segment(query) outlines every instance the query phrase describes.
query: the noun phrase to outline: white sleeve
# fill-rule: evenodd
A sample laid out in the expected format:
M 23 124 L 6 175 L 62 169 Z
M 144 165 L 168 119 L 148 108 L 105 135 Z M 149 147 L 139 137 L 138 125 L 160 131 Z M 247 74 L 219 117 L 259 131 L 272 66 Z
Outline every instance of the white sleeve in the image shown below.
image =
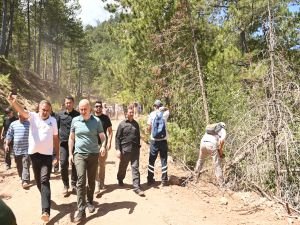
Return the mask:
M 152 125 L 152 120 L 151 113 L 150 113 L 147 120 L 147 125 Z
M 226 130 L 222 128 L 219 132 L 220 140 L 221 141 L 225 140 L 226 136 Z
M 163 113 L 163 117 L 165 120 L 166 121 L 167 121 L 170 114 L 169 110 L 168 110 Z
M 55 118 L 53 117 L 52 116 L 53 124 L 53 135 L 58 135 L 58 131 L 57 122 Z

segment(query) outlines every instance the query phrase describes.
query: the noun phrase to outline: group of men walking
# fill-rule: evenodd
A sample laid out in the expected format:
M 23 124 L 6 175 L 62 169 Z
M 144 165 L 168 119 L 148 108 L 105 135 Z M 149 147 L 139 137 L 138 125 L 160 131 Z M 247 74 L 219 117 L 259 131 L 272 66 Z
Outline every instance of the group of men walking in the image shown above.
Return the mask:
M 18 113 L 19 119 L 13 117 L 12 110 L 7 109 L 7 124 L 2 131 L 1 138 L 5 137 L 6 167 L 10 169 L 11 163 L 9 162 L 11 146 L 14 150 L 16 164 L 23 188 L 28 188 L 30 180 L 29 166 L 31 161 L 35 180 L 41 195 L 42 214 L 41 219 L 45 222 L 49 222 L 51 202 L 50 176 L 52 168 L 60 162 L 63 187 L 62 195 L 67 198 L 71 192 L 77 192 L 77 203 L 78 211 L 73 222 L 81 222 L 86 216 L 86 207 L 92 214 L 95 210 L 93 203 L 95 188 L 97 192 L 104 188 L 105 170 L 105 164 L 107 157 L 107 152 L 111 147 L 113 133 L 111 119 L 102 112 L 103 106 L 101 101 L 96 101 L 94 107 L 94 115 L 89 101 L 85 98 L 79 102 L 79 112 L 74 109 L 74 99 L 70 96 L 66 97 L 64 101 L 65 109 L 59 113 L 55 117 L 51 116 L 52 110 L 50 102 L 46 100 L 39 102 L 38 112 L 29 112 L 18 103 L 15 96 L 9 95 L 7 99 L 10 104 Z M 131 163 L 133 190 L 138 196 L 146 196 L 141 188 L 139 166 L 140 150 L 141 146 L 140 139 L 140 128 L 138 123 L 134 118 L 134 105 L 127 106 L 126 118 L 118 126 L 115 138 L 116 155 L 120 159 L 117 176 L 118 184 L 123 187 L 129 161 Z M 159 153 L 161 161 L 161 186 L 168 186 L 168 167 L 167 163 L 168 153 L 168 136 L 166 126 L 169 115 L 169 111 L 160 100 L 156 100 L 153 105 L 154 109 L 150 114 L 147 121 L 148 130 L 150 134 L 150 147 L 147 182 L 148 186 L 155 183 L 154 174 L 155 162 Z M 215 164 L 216 173 L 220 186 L 224 185 L 221 163 L 224 142 L 226 135 L 225 124 L 221 122 L 208 129 L 201 141 L 198 160 L 194 171 L 198 179 L 206 157 L 211 155 Z M 70 182 L 68 168 L 71 167 L 71 182 Z
M 17 102 L 16 96 L 9 95 L 7 99 L 10 104 L 18 113 L 19 119 L 11 117 L 13 110 L 9 109 L 8 117 L 11 121 L 1 136 L 5 138 L 5 151 L 8 159 L 10 155 L 11 146 L 14 150 L 16 164 L 23 188 L 28 188 L 30 180 L 29 166 L 31 161 L 36 183 L 41 195 L 42 214 L 41 219 L 45 222 L 49 222 L 51 202 L 50 175 L 53 167 L 60 161 L 60 169 L 63 186 L 62 194 L 65 198 L 72 192 L 76 191 L 78 211 L 73 222 L 80 222 L 86 217 L 85 210 L 88 209 L 90 213 L 95 211 L 93 199 L 95 188 L 97 192 L 104 188 L 105 170 L 105 162 L 107 158 L 107 152 L 111 147 L 113 133 L 111 119 L 102 112 L 103 105 L 101 101 L 96 101 L 94 107 L 94 114 L 91 114 L 92 110 L 89 100 L 84 99 L 79 102 L 79 112 L 74 109 L 74 98 L 67 96 L 64 103 L 65 109 L 53 117 L 50 101 L 43 100 L 39 104 L 37 112 L 29 112 Z M 134 119 L 134 106 L 129 105 L 126 115 L 126 119 L 119 124 L 116 135 L 116 154 L 119 159 L 119 166 L 117 176 L 118 184 L 122 187 L 128 164 L 131 162 L 133 186 L 134 192 L 140 196 L 145 195 L 140 185 L 139 161 L 140 151 L 140 131 L 139 124 Z M 148 180 L 149 185 L 154 182 L 154 163 L 159 152 L 163 163 L 162 174 L 162 184 L 167 186 L 167 140 L 165 135 L 163 139 L 156 140 L 151 137 L 151 151 L 149 159 Z M 157 113 L 162 105 L 160 101 L 156 101 L 154 106 Z M 151 131 L 152 116 L 147 122 Z M 68 168 L 71 167 L 71 180 L 70 182 Z M 168 117 L 168 111 L 165 107 L 165 119 Z M 156 144 L 161 141 L 165 143 L 160 145 Z M 7 170 L 12 163 L 7 164 Z

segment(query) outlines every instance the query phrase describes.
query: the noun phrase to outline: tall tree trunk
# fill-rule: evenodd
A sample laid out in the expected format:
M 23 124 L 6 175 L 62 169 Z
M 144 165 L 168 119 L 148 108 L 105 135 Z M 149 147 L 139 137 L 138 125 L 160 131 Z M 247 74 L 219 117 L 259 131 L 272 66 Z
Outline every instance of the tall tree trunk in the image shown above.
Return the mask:
M 73 69 L 73 62 L 72 64 L 73 60 L 73 49 L 71 45 L 70 54 L 70 71 L 68 79 L 68 88 L 69 90 L 73 90 L 72 84 L 71 81 Z
M 27 64 L 27 69 L 29 69 L 31 65 L 31 34 L 30 29 L 31 31 L 30 26 L 30 0 L 27 0 L 27 33 L 28 43 L 27 58 L 28 56 L 27 61 L 28 59 Z
M 280 173 L 281 169 L 280 160 L 280 150 L 278 146 L 278 142 L 277 138 L 278 134 L 278 122 L 280 118 L 280 115 L 278 115 L 277 101 L 276 90 L 275 78 L 275 74 L 274 67 L 275 69 L 274 60 L 275 38 L 275 34 L 273 24 L 273 16 L 271 10 L 270 1 L 268 1 L 268 20 L 269 28 L 268 45 L 270 65 L 269 76 L 270 83 L 267 87 L 270 91 L 271 95 L 269 101 L 270 102 L 271 102 L 270 106 L 271 118 L 272 118 L 270 122 L 270 133 L 272 134 L 273 138 L 274 162 L 275 177 L 276 185 L 276 195 L 281 198 L 281 177 Z
M 8 57 L 10 48 L 10 44 L 12 43 L 12 38 L 13 26 L 14 16 L 15 4 L 15 0 L 11 0 L 10 3 L 10 23 L 8 37 L 6 44 L 7 42 L 5 49 L 5 54 L 4 54 L 6 58 Z
M 35 24 L 34 27 L 33 31 L 34 30 L 33 47 L 33 56 L 34 72 L 37 72 L 37 24 L 36 26 L 37 20 L 37 6 L 36 8 L 37 3 L 36 0 L 34 2 L 34 20 Z
M 44 56 L 44 66 L 43 75 L 43 79 L 47 80 L 48 77 L 47 72 L 48 72 L 47 69 L 48 71 L 47 65 L 48 67 L 47 58 L 47 46 L 45 43 L 44 47 L 45 45 Z
M 7 25 L 7 0 L 3 0 L 2 7 L 2 22 L 1 27 L 0 42 L 0 55 L 4 55 L 5 54 L 6 42 Z
M 40 74 L 41 58 L 42 46 L 41 42 L 42 44 L 42 16 L 43 4 L 43 0 L 40 0 L 39 5 L 39 23 L 38 21 L 39 26 L 38 37 L 38 45 L 37 62 L 37 71 L 35 71 L 39 74 Z
M 185 0 L 185 3 L 190 22 L 190 26 L 192 34 L 192 38 L 193 44 L 192 42 L 194 54 L 195 56 L 197 69 L 199 80 L 200 87 L 201 91 L 203 106 L 204 113 L 206 122 L 208 125 L 209 121 L 209 117 L 208 104 L 207 100 L 206 93 L 205 85 L 203 79 L 203 74 L 201 69 L 201 65 L 198 53 L 197 46 L 197 41 L 195 35 L 194 23 L 193 18 L 192 18 L 190 9 L 189 0 Z

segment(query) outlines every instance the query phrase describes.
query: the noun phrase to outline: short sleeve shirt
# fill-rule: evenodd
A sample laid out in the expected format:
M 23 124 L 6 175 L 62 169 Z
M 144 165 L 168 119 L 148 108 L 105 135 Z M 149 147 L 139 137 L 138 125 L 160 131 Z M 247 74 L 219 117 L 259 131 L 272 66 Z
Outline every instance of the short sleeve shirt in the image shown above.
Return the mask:
M 95 114 L 95 117 L 98 117 L 100 120 L 102 124 L 106 138 L 107 138 L 107 129 L 112 126 L 111 120 L 110 119 L 107 115 L 103 114 L 99 115 L 101 116 L 96 116 Z M 98 138 L 98 144 L 101 144 L 101 141 L 99 137 Z
M 156 114 L 160 111 L 158 110 L 154 110 L 156 111 L 152 111 L 148 117 L 147 124 L 152 126 L 152 124 L 156 116 Z M 167 126 L 167 121 L 170 113 L 169 110 L 165 110 L 167 111 L 164 111 L 163 116 L 164 121 L 165 119 L 166 128 Z M 165 138 L 161 139 L 158 140 L 167 140 L 168 135 L 168 131 L 167 134 Z M 152 135 L 152 132 L 150 138 L 152 140 L 156 140 L 158 139 L 154 139 Z
M 39 114 L 34 112 L 30 112 L 29 114 L 30 116 L 28 120 L 30 122 L 29 133 L 29 145 L 28 154 L 40 153 L 41 154 L 48 155 L 52 155 L 53 153 L 53 137 L 54 135 L 58 135 L 57 122 L 55 118 L 51 116 L 50 116 L 45 120 L 41 119 L 39 115 Z
M 6 135 L 6 139 L 10 141 L 13 140 L 13 146 L 14 154 L 17 155 L 21 155 L 28 154 L 28 145 L 29 129 L 30 125 L 29 121 L 26 120 L 22 122 L 18 120 L 15 121 L 10 124 L 10 125 Z
M 99 118 L 95 117 L 92 114 L 88 120 L 84 120 L 82 116 L 81 115 L 74 118 L 73 118 L 71 126 L 71 130 L 75 135 L 75 149 L 74 153 L 87 154 L 99 153 L 98 141 L 98 137 L 100 133 L 104 132 L 102 124 Z

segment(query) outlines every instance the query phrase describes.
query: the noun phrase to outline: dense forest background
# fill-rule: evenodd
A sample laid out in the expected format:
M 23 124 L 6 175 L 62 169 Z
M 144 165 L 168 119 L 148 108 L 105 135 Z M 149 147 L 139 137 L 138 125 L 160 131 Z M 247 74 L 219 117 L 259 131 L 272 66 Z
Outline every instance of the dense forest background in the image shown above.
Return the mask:
M 225 152 L 224 168 L 228 184 L 234 189 L 256 189 L 268 196 L 275 196 L 299 209 L 300 187 L 299 173 L 300 169 L 299 147 L 300 143 L 300 82 L 299 78 L 300 64 L 300 2 L 283 0 L 159 0 L 126 0 L 106 1 L 106 9 L 113 14 L 111 19 L 94 27 L 88 26 L 84 27 L 78 17 L 80 6 L 77 0 L 0 0 L 0 54 L 22 71 L 32 71 L 42 78 L 54 84 L 62 95 L 70 93 L 77 98 L 95 96 L 108 102 L 126 104 L 137 101 L 142 104 L 146 113 L 150 110 L 154 99 L 158 98 L 163 100 L 171 110 L 171 121 L 168 128 L 170 133 L 169 147 L 174 157 L 190 168 L 194 166 L 200 141 L 205 125 L 210 122 L 223 121 L 227 124 L 228 134 Z

